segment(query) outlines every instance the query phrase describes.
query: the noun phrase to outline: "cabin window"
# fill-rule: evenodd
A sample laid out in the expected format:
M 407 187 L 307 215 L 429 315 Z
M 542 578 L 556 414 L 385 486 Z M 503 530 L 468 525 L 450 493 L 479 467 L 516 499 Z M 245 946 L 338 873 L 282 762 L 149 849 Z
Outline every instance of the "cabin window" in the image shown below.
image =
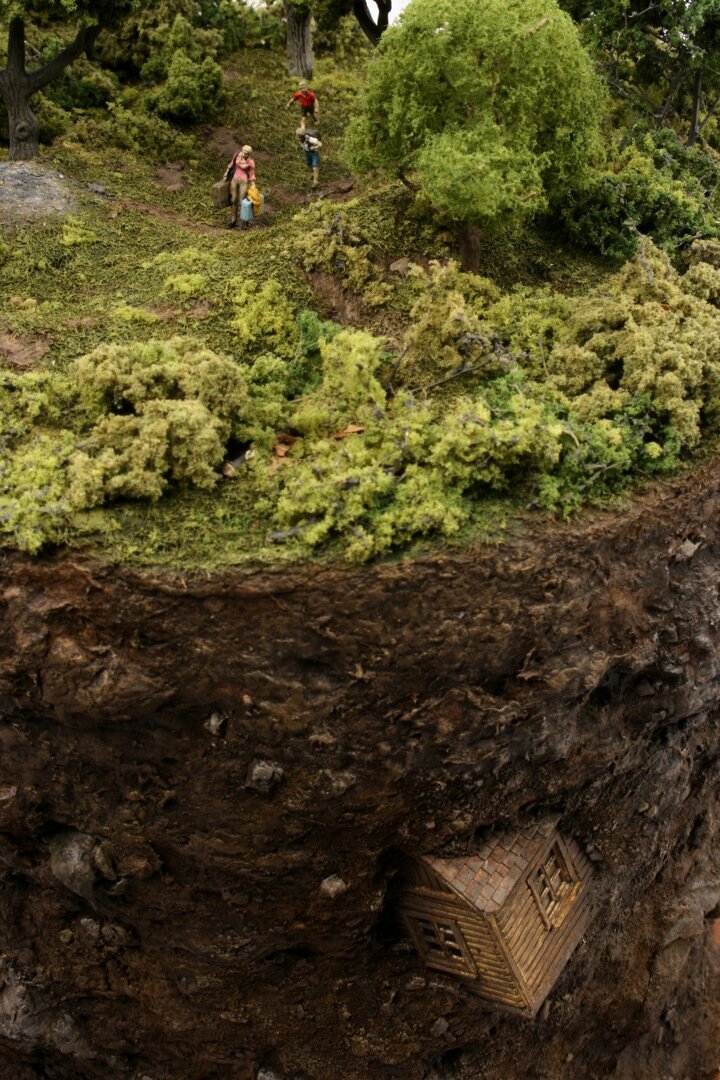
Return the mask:
M 576 879 L 559 845 L 554 844 L 530 877 L 529 882 L 543 921 L 548 929 L 561 924 L 568 910 L 568 901 L 575 892 Z
M 438 920 L 425 917 L 414 916 L 408 919 L 408 924 L 419 951 L 431 966 L 450 972 L 473 977 L 477 974 L 475 966 L 458 925 L 451 919 Z

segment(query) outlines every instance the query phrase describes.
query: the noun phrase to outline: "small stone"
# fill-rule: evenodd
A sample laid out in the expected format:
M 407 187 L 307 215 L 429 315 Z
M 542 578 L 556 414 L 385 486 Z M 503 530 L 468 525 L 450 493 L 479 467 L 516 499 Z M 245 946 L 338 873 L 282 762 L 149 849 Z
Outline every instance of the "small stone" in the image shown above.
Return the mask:
M 440 1038 L 447 1034 L 449 1027 L 448 1022 L 441 1016 L 433 1025 L 431 1029 L 431 1035 L 436 1038 Z
M 66 830 L 53 837 L 49 842 L 50 856 L 50 868 L 55 879 L 72 892 L 87 900 L 92 901 L 96 873 L 92 853 L 96 845 L 94 838 L 88 835 L 71 830 Z
M 414 976 L 409 979 L 405 985 L 405 989 L 412 992 L 419 991 L 425 989 L 427 984 L 425 979 L 420 976 Z
M 312 733 L 309 737 L 309 741 L 312 746 L 317 746 L 326 747 L 334 745 L 338 740 L 328 732 L 320 732 Z
M 214 712 L 204 723 L 204 728 L 212 735 L 216 737 L 220 735 L 226 723 L 226 718 L 220 713 Z
M 676 561 L 687 561 L 693 558 L 693 557 L 701 545 L 699 542 L 695 543 L 688 539 L 686 539 L 679 546 L 676 552 Z
M 87 917 L 80 920 L 80 926 L 86 935 L 93 941 L 98 941 L 100 936 L 100 924 L 95 920 Z
M 345 893 L 348 889 L 348 885 L 340 876 L 333 874 L 324 879 L 320 885 L 320 892 L 323 896 L 333 900 Z
M 281 782 L 284 776 L 284 770 L 275 762 L 264 760 L 256 760 L 251 763 L 248 773 L 248 786 L 254 790 L 263 793 L 268 793 L 275 786 Z
M 332 794 L 339 797 L 351 788 L 357 783 L 357 778 L 352 772 L 348 771 L 337 773 L 327 770 L 323 774 L 329 781 Z

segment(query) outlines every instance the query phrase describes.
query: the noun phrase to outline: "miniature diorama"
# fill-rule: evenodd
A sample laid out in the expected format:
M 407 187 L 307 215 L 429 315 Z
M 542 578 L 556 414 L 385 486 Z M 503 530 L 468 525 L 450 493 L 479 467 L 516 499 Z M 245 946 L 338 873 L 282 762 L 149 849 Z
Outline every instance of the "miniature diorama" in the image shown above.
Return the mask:
M 531 1017 L 537 1013 L 586 929 L 590 912 L 589 880 L 593 869 L 577 842 L 559 835 L 555 816 L 514 832 L 491 835 L 475 854 L 454 858 L 423 857 L 407 860 L 398 905 L 402 921 L 427 965 L 465 980 L 471 990 L 488 1001 Z

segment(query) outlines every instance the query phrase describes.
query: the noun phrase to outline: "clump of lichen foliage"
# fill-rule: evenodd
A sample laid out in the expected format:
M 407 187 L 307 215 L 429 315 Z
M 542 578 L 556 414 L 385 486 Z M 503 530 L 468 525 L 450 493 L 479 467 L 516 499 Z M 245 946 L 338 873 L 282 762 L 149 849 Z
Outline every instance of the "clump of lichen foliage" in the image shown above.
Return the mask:
M 699 260 L 682 276 L 650 241 L 643 241 L 636 257 L 600 287 L 576 299 L 545 289 L 519 288 L 504 296 L 489 280 L 460 272 L 454 263 L 413 269 L 409 279 L 411 320 L 400 351 L 367 331 L 337 329 L 305 311 L 298 316 L 286 298 L 263 293 L 248 319 L 239 314 L 256 293 L 251 283 L 231 285 L 238 293 L 237 356 L 222 356 L 191 340 L 104 345 L 65 369 L 0 377 L 0 531 L 14 544 L 31 552 L 71 534 L 79 513 L 118 499 L 159 499 L 170 487 L 241 485 L 254 491 L 258 509 L 273 521 L 273 537 L 312 551 L 338 542 L 349 558 L 364 559 L 401 547 L 421 536 L 457 534 L 487 494 L 508 493 L 528 504 L 566 512 L 595 497 L 620 489 L 632 473 L 668 470 L 717 423 L 720 406 L 720 270 Z M 252 448 L 229 479 L 222 477 L 230 446 Z

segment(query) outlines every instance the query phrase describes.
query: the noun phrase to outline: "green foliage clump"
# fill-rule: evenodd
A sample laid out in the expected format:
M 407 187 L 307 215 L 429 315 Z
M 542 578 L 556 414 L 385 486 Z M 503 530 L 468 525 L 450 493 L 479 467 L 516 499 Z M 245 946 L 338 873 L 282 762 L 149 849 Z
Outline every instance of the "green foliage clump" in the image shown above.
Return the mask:
M 158 88 L 149 96 L 148 103 L 163 118 L 182 124 L 196 123 L 212 115 L 218 104 L 222 80 L 222 71 L 215 59 L 220 48 L 221 38 L 216 31 L 199 29 L 178 11 L 171 26 L 160 24 L 152 36 L 155 46 L 142 66 L 141 75 L 144 81 L 155 84 Z
M 604 110 L 604 92 L 572 22 L 552 0 L 530 0 L 524 3 L 495 0 L 478 5 L 474 0 L 415 0 L 397 24 L 386 32 L 370 64 L 361 113 L 350 126 L 347 146 L 351 161 L 362 172 L 382 166 L 397 175 L 415 174 L 427 201 L 451 220 L 471 222 L 488 227 L 523 219 L 559 199 L 585 176 L 589 159 L 600 155 L 599 123 Z
M 640 234 L 651 236 L 655 242 L 670 251 L 676 251 L 690 237 L 701 235 L 717 235 L 717 224 L 709 209 L 701 184 L 690 175 L 675 176 L 674 161 L 658 155 L 653 141 L 648 137 L 642 146 L 631 146 L 617 156 L 610 167 L 594 171 L 583 186 L 568 194 L 561 216 L 568 233 L 578 243 L 618 258 L 627 258 L 635 252 Z
M 229 280 L 228 289 L 236 314 L 230 324 L 237 342 L 237 358 L 244 364 L 251 363 L 255 352 L 260 350 L 272 352 L 277 356 L 289 359 L 296 354 L 298 329 L 295 312 L 280 282 L 272 278 L 260 285 L 251 278 L 234 277 Z
M 230 53 L 244 47 L 277 45 L 284 44 L 282 23 L 275 12 L 266 8 L 257 8 L 235 0 L 199 0 L 197 22 L 203 27 L 214 29 L 222 35 L 222 44 L 223 52 Z
M 688 288 L 662 252 L 645 240 L 638 253 L 607 286 L 578 300 L 548 360 L 549 383 L 571 398 L 573 407 L 584 418 L 595 419 L 620 413 L 640 397 L 648 401 L 648 419 L 667 432 L 670 461 L 673 465 L 677 438 L 682 446 L 693 447 L 700 438 L 703 422 L 718 415 L 720 364 L 719 310 L 696 295 L 698 275 L 691 275 Z
M 131 151 L 150 161 L 164 161 L 191 156 L 195 144 L 190 137 L 182 134 L 166 120 L 154 115 L 126 107 L 118 103 L 109 103 L 107 116 L 100 118 L 87 117 L 79 119 L 68 134 L 67 138 L 92 147 L 105 145 Z
M 319 344 L 322 363 L 322 381 L 314 392 L 306 396 L 291 419 L 292 426 L 303 434 L 318 435 L 336 431 L 351 420 L 362 422 L 381 413 L 385 402 L 386 394 L 377 376 L 387 357 L 383 341 L 364 331 L 343 331 Z
M 82 245 L 96 243 L 99 239 L 97 233 L 86 225 L 78 218 L 68 214 L 63 224 L 61 243 L 64 247 L 74 247 Z
M 175 53 L 170 63 L 165 82 L 151 99 L 154 109 L 164 118 L 185 124 L 201 122 L 211 116 L 217 107 L 222 83 L 222 71 L 218 64 L 208 57 L 199 63 L 182 50 Z
M 106 107 L 107 103 L 118 99 L 121 91 L 120 82 L 115 73 L 82 56 L 72 64 L 52 86 L 49 92 L 55 105 L 68 112 Z
M 72 128 L 75 118 L 72 114 L 60 106 L 51 98 L 39 93 L 34 100 L 34 107 L 40 127 L 40 141 L 45 144 L 50 144 L 58 137 L 66 134 Z
M 362 296 L 363 302 L 371 307 L 386 304 L 392 290 L 383 282 L 372 258 L 373 250 L 357 224 L 347 211 L 339 210 L 331 204 L 321 202 L 306 210 L 305 230 L 295 243 L 304 268 L 309 271 L 320 270 L 337 277 L 345 287 Z
M 449 401 L 437 396 L 422 403 L 403 390 L 390 399 L 379 378 L 387 362 L 379 341 L 343 332 L 325 353 L 324 383 L 299 406 L 292 423 L 306 437 L 290 453 L 274 515 L 282 535 L 297 535 L 300 544 L 310 549 L 338 539 L 350 558 L 369 558 L 429 533 L 453 536 L 471 516 L 473 504 L 491 492 L 510 492 L 533 505 L 569 512 L 588 500 L 621 488 L 630 474 L 662 472 L 675 467 L 683 451 L 696 445 L 704 427 L 716 425 L 720 414 L 720 309 L 712 302 L 719 294 L 720 270 L 697 265 L 683 279 L 659 250 L 645 240 L 636 258 L 608 283 L 560 309 L 543 289 L 534 298 L 525 290 L 500 299 L 483 279 L 462 275 L 453 266 L 416 273 L 416 287 L 428 293 L 417 300 L 415 313 L 431 312 L 440 291 L 448 298 L 437 325 L 421 327 L 420 335 L 447 341 L 446 367 L 460 354 L 461 366 L 450 369 L 450 377 L 467 375 L 462 394 Z M 489 362 L 468 369 L 453 331 L 456 322 L 463 335 L 473 335 L 478 361 L 484 349 Z M 511 315 L 530 307 L 519 331 Z M 528 349 L 512 353 L 512 340 Z M 413 346 L 418 330 L 408 331 Z M 347 393 L 352 378 L 356 394 Z
M 207 277 L 201 273 L 180 273 L 166 277 L 161 290 L 164 295 L 171 295 L 186 299 L 198 297 L 206 293 L 208 281 Z
M 483 308 L 489 303 L 499 299 L 500 293 L 491 281 L 471 274 L 462 274 L 456 262 L 441 263 L 433 260 L 427 272 L 411 266 L 410 274 L 418 294 L 410 311 L 411 325 L 404 337 L 403 364 L 398 374 L 402 385 L 418 387 L 471 363 L 477 350 L 487 351 L 491 340 L 482 319 Z
M 2 463 L 0 470 L 0 532 L 11 535 L 18 546 L 35 552 L 46 542 L 62 538 L 72 514 L 120 497 L 158 499 L 172 482 L 204 488 L 214 487 L 229 438 L 247 439 L 253 429 L 252 411 L 245 381 L 235 363 L 187 339 L 174 339 L 170 341 L 103 346 L 70 364 L 67 374 L 51 372 L 5 377 L 0 392 Z

